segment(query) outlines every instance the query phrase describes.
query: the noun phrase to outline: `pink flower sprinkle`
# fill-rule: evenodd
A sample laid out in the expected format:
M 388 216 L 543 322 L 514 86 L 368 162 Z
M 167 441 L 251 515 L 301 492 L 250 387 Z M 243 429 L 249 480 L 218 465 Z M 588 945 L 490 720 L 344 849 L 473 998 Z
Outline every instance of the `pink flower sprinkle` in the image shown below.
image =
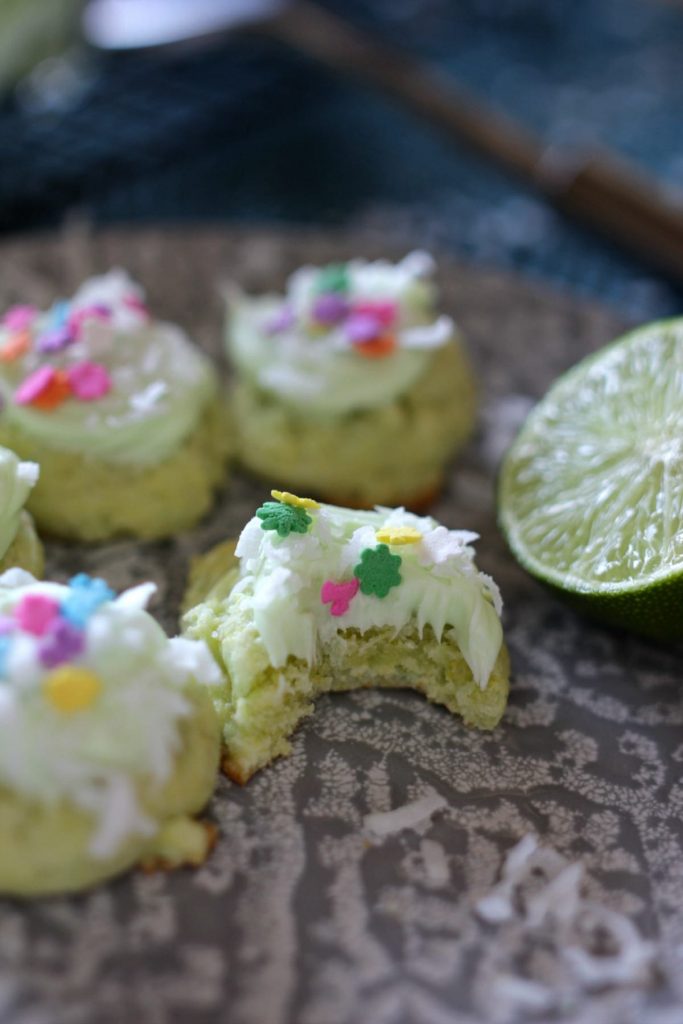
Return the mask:
M 325 604 L 331 603 L 330 612 L 333 616 L 343 616 L 348 610 L 351 602 L 358 592 L 359 586 L 359 580 L 355 577 L 348 581 L 339 583 L 329 580 L 324 583 L 321 589 L 321 602 Z
M 70 315 L 68 321 L 68 328 L 73 335 L 79 337 L 84 321 L 95 319 L 105 323 L 111 320 L 111 310 L 106 306 L 102 304 L 93 304 L 93 305 L 82 307 L 73 311 Z
M 43 366 L 32 373 L 25 379 L 17 389 L 14 395 L 14 400 L 17 404 L 24 405 L 30 404 L 42 395 L 50 386 L 55 378 L 56 372 L 54 368 L 50 366 Z
M 147 307 L 140 297 L 132 293 L 131 293 L 124 296 L 123 300 L 123 304 L 129 308 L 139 313 L 142 317 L 146 318 L 149 317 L 149 312 Z
M 396 303 L 389 301 L 362 301 L 354 303 L 352 313 L 371 316 L 376 320 L 384 327 L 390 327 L 395 323 L 397 316 L 397 308 Z
M 101 364 L 90 362 L 80 362 L 68 369 L 67 374 L 73 395 L 81 401 L 93 401 L 102 398 L 111 391 L 112 383 L 108 370 Z
M 20 629 L 35 636 L 43 636 L 50 628 L 59 613 L 59 603 L 46 595 L 38 594 L 27 594 L 20 601 L 14 609 L 14 615 Z
M 3 326 L 12 331 L 22 331 L 31 326 L 39 311 L 35 307 L 27 305 L 17 305 L 9 309 L 3 318 Z

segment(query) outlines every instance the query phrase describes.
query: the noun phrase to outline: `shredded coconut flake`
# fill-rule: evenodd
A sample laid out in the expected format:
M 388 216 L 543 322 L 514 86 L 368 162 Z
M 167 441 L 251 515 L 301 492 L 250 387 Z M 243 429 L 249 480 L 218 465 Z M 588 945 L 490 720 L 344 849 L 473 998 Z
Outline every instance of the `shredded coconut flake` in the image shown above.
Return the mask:
M 479 918 L 500 930 L 498 936 L 491 940 L 500 950 L 493 976 L 488 979 L 483 998 L 488 1007 L 492 997 L 492 1019 L 501 1022 L 515 1021 L 525 1012 L 557 1012 L 567 1005 L 576 1005 L 591 992 L 621 986 L 648 986 L 655 977 L 656 945 L 643 939 L 633 922 L 625 915 L 584 898 L 582 891 L 584 871 L 581 862 L 571 862 L 554 850 L 540 846 L 534 835 L 526 835 L 510 852 L 502 868 L 500 881 L 476 904 L 475 911 Z M 551 982 L 521 973 L 520 963 L 526 963 L 533 975 L 533 963 L 545 963 L 544 973 Z
M 158 624 L 143 609 L 155 587 L 144 583 L 113 600 L 105 584 L 102 599 L 88 609 L 87 596 L 98 592 L 99 581 L 86 578 L 70 585 L 37 582 L 27 574 L 13 569 L 0 577 L 0 613 L 9 617 L 27 596 L 48 599 L 63 613 L 70 600 L 79 612 L 82 647 L 78 664 L 97 679 L 98 698 L 78 715 L 62 715 L 60 707 L 45 697 L 45 683 L 53 667 L 42 659 L 43 637 L 22 630 L 18 618 L 4 662 L 0 692 L 0 783 L 18 797 L 51 807 L 65 800 L 93 815 L 93 830 L 89 850 L 93 857 L 112 857 L 129 835 L 150 835 L 157 827 L 138 800 L 139 783 L 144 779 L 163 785 L 172 773 L 180 742 L 179 722 L 193 713 L 193 706 L 185 691 L 191 679 L 208 686 L 221 680 L 219 671 L 205 644 L 187 639 L 168 640 Z M 70 669 L 68 656 L 64 657 L 64 670 Z
M 423 839 L 420 844 L 420 849 L 428 882 L 436 889 L 445 885 L 450 881 L 450 874 L 448 862 L 444 848 L 440 843 L 430 839 Z
M 431 818 L 433 814 L 447 806 L 447 800 L 438 794 L 431 794 L 387 812 L 377 812 L 366 815 L 363 822 L 365 830 L 380 838 L 402 830 L 414 828 Z

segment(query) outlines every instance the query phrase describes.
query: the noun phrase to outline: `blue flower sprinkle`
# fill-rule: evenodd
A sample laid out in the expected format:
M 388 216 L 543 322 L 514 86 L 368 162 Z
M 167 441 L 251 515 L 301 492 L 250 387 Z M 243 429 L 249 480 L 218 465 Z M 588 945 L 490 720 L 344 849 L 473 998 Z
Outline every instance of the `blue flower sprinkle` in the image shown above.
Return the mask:
M 0 678 L 6 678 L 7 672 L 7 660 L 12 644 L 12 637 L 8 635 L 0 636 Z
M 103 604 L 114 599 L 115 593 L 103 579 L 91 577 L 84 573 L 79 573 L 69 581 L 70 593 L 61 604 L 60 611 L 63 618 L 74 626 L 84 628 L 92 614 Z
M 65 300 L 58 300 L 53 304 L 50 315 L 52 326 L 58 328 L 66 325 L 69 316 L 70 308 L 70 302 Z

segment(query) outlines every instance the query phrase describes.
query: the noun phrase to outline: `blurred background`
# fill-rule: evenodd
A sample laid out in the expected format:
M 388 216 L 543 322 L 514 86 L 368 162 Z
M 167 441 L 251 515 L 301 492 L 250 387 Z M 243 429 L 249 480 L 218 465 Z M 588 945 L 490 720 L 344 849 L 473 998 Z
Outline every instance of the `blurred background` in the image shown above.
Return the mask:
M 244 16 L 257 19 L 265 0 L 51 0 L 0 0 L 0 231 L 5 235 L 56 227 L 82 217 L 97 224 L 158 222 L 297 223 L 379 228 L 490 267 L 507 268 L 617 307 L 630 317 L 645 319 L 681 312 L 683 289 L 640 259 L 562 216 L 533 190 L 381 94 L 302 55 L 263 32 L 243 29 Z M 373 36 L 412 53 L 537 133 L 549 145 L 606 145 L 664 183 L 677 186 L 683 178 L 683 4 L 661 0 L 320 0 L 321 5 Z

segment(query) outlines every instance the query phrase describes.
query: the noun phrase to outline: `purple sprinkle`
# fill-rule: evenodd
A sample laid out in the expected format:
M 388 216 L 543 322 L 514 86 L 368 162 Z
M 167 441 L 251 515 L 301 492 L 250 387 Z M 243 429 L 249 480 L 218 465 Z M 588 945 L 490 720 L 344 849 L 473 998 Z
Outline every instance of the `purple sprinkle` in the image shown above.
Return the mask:
M 348 313 L 348 302 L 339 293 L 324 293 L 316 298 L 313 305 L 312 312 L 313 318 L 318 322 L 325 325 L 335 325 L 344 319 Z
M 359 313 L 351 316 L 346 323 L 345 327 L 348 338 L 355 343 L 365 343 L 373 340 L 380 336 L 383 330 L 382 325 L 378 318 L 370 314 L 364 313 Z
M 60 620 L 50 633 L 41 643 L 39 649 L 39 655 L 42 665 L 47 668 L 53 668 L 72 660 L 83 652 L 85 644 L 83 633 L 69 623 Z
M 72 329 L 66 325 L 48 330 L 37 339 L 36 346 L 37 351 L 41 353 L 49 353 L 61 351 L 74 341 Z
M 291 328 L 296 323 L 296 318 L 293 310 L 288 305 L 283 305 L 264 325 L 264 329 L 267 334 L 272 335 L 283 332 Z
M 16 620 L 10 616 L 0 615 L 0 636 L 4 636 L 14 631 L 16 627 Z

